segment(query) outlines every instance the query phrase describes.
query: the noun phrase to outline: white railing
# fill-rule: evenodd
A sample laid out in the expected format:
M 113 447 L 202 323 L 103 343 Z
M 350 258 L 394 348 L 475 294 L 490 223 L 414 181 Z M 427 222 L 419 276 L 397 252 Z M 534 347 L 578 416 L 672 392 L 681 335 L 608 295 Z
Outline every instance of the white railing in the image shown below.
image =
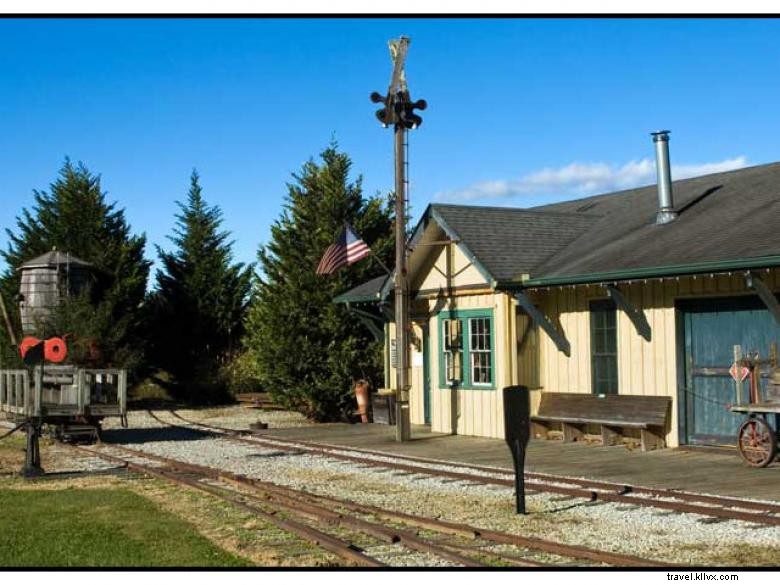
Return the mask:
M 24 416 L 69 415 L 83 415 L 92 413 L 98 415 L 125 414 L 127 397 L 127 370 L 111 369 L 74 369 L 68 373 L 55 369 L 41 372 L 40 368 L 36 368 L 32 373 L 27 370 L 0 370 L 0 411 Z
M 25 415 L 32 414 L 28 411 L 28 407 L 33 402 L 30 390 L 29 375 L 28 370 L 0 370 L 0 410 L 11 413 Z

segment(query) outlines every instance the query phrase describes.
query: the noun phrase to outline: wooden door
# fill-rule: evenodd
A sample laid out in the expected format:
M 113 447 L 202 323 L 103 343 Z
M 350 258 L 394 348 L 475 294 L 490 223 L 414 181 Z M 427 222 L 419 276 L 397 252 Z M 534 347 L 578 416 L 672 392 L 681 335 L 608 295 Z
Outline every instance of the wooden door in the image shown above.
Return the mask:
M 681 416 L 684 440 L 689 444 L 733 445 L 736 441 L 736 433 L 743 416 L 729 412 L 728 405 L 736 402 L 735 385 L 728 371 L 733 361 L 733 345 L 741 345 L 743 353 L 757 351 L 763 359 L 768 358 L 772 342 L 780 342 L 780 327 L 757 296 L 691 300 L 680 304 L 684 325 L 684 386 L 680 388 Z M 744 383 L 742 400 L 747 402 L 747 383 Z

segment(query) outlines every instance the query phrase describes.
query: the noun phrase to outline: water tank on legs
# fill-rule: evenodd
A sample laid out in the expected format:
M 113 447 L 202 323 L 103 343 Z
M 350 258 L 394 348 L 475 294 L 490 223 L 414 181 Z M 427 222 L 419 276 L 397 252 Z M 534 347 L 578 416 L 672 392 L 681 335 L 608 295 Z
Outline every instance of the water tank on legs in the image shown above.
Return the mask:
M 39 325 L 44 322 L 62 297 L 79 293 L 87 285 L 92 265 L 68 253 L 54 250 L 23 263 L 18 269 L 21 277 L 19 304 L 22 328 L 25 335 L 35 333 Z

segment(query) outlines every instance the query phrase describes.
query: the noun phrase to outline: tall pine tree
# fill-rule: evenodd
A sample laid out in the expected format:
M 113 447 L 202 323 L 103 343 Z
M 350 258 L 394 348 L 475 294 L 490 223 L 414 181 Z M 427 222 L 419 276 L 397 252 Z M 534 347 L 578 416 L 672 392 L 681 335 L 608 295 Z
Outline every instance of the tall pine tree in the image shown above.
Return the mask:
M 15 300 L 19 290 L 19 275 L 16 269 L 24 262 L 56 248 L 90 262 L 95 268 L 88 298 L 81 302 L 71 299 L 72 305 L 65 305 L 64 309 L 71 307 L 78 313 L 78 323 L 71 319 L 60 320 L 62 330 L 55 333 L 75 335 L 77 343 L 80 332 L 90 337 L 90 343 L 97 343 L 101 350 L 101 359 L 104 365 L 127 366 L 137 365 L 141 356 L 142 344 L 141 336 L 142 318 L 140 308 L 144 300 L 150 264 L 143 256 L 146 240 L 145 235 L 133 235 L 122 209 L 116 209 L 116 203 L 106 203 L 106 194 L 101 190 L 100 176 L 92 174 L 82 163 L 75 165 L 67 158 L 57 178 L 51 185 L 49 192 L 35 190 L 33 210 L 23 209 L 17 220 L 17 232 L 5 229 L 9 240 L 7 249 L 0 252 L 8 266 L 0 281 L 4 297 L 18 329 L 18 307 Z M 2 347 L 9 347 L 6 339 Z M 1 336 L 7 336 L 3 327 Z
M 196 402 L 217 399 L 224 390 L 218 376 L 219 370 L 240 346 L 246 307 L 251 285 L 251 268 L 234 262 L 229 232 L 221 231 L 222 213 L 218 206 L 209 206 L 204 199 L 197 172 L 193 170 L 190 188 L 186 203 L 177 202 L 180 208 L 174 235 L 169 237 L 176 248 L 172 253 L 157 249 L 163 268 L 156 272 L 157 288 L 153 296 L 155 359 L 158 365 L 173 374 L 185 398 Z
M 390 264 L 393 247 L 391 202 L 377 196 L 367 199 L 362 196 L 361 177 L 350 183 L 351 159 L 333 144 L 320 154 L 320 164 L 310 159 L 288 187 L 285 208 L 280 218 L 271 228 L 271 241 L 258 252 L 261 273 L 257 278 L 248 318 L 245 345 L 255 365 L 258 378 L 276 400 L 291 407 L 301 408 L 317 420 L 333 420 L 346 417 L 354 408 L 353 384 L 357 379 L 366 378 L 378 384 L 382 371 L 381 347 L 362 324 L 342 306 L 331 302 L 334 297 L 364 281 L 385 272 L 374 258 L 365 259 L 330 276 L 317 276 L 315 269 L 324 251 L 348 223 L 386 264 Z

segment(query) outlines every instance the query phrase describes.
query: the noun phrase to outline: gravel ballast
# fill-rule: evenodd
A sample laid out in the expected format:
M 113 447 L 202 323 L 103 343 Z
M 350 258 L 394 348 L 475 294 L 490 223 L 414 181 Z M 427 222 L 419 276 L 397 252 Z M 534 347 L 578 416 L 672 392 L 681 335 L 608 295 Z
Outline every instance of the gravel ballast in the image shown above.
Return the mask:
M 142 440 L 135 440 L 128 429 L 126 446 L 158 455 L 212 467 L 298 489 L 409 513 L 471 524 L 480 527 L 638 556 L 671 563 L 702 566 L 721 565 L 775 565 L 780 555 L 780 527 L 761 526 L 734 520 L 723 520 L 622 503 L 588 502 L 582 499 L 546 493 L 527 495 L 529 515 L 524 517 L 514 514 L 513 489 L 368 466 L 261 444 L 254 446 L 225 438 L 185 432 L 174 440 L 158 440 L 145 431 Z M 201 423 L 241 429 L 258 418 L 256 411 L 247 414 L 244 408 L 203 418 L 201 412 L 197 417 Z M 273 424 L 307 424 L 292 413 L 262 412 L 263 421 Z M 164 426 L 145 413 L 131 413 L 130 429 L 153 429 Z M 345 448 L 337 451 L 378 461 L 392 458 L 351 452 Z M 179 425 L 187 424 L 165 412 L 155 413 L 164 421 Z M 411 565 L 430 563 L 423 556 L 403 555 Z M 469 473 L 475 472 L 453 465 L 436 465 L 432 467 Z M 193 413 L 179 411 L 183 417 L 194 419 Z M 169 439 L 170 428 L 162 433 L 160 438 Z M 508 477 L 498 471 L 490 476 Z M 386 561 L 396 566 L 398 559 L 391 560 Z M 392 557 L 393 547 L 386 553 Z

